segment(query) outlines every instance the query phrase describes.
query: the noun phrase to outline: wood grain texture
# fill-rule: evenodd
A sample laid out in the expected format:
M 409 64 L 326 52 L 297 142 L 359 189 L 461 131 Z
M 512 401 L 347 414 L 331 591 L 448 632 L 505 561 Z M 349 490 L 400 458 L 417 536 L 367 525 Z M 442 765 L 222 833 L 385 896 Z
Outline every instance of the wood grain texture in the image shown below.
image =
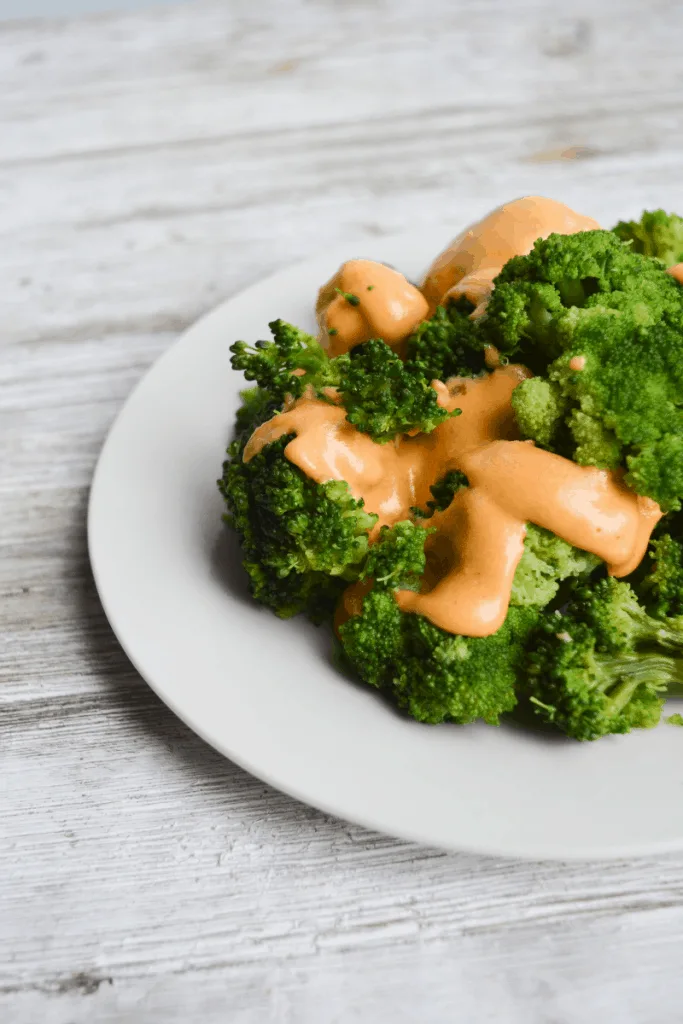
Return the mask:
M 0 1019 L 8 1024 L 229 1021 L 241 1024 L 452 1024 L 578 1024 L 601 1019 L 627 1024 L 679 1024 L 683 1002 L 683 857 L 598 865 L 516 864 L 441 853 L 374 835 L 304 807 L 258 783 L 205 746 L 163 707 L 131 668 L 106 623 L 89 574 L 83 528 L 88 486 L 99 448 L 116 412 L 141 374 L 195 317 L 261 275 L 326 245 L 438 222 L 446 240 L 463 216 L 520 193 L 540 191 L 613 219 L 655 204 L 680 208 L 683 135 L 682 5 L 664 0 L 570 0 L 561 7 L 539 0 L 435 0 L 420 18 L 412 0 L 235 0 L 70 22 L 11 23 L 0 27 L 0 246 L 2 333 L 0 352 L 0 711 Z

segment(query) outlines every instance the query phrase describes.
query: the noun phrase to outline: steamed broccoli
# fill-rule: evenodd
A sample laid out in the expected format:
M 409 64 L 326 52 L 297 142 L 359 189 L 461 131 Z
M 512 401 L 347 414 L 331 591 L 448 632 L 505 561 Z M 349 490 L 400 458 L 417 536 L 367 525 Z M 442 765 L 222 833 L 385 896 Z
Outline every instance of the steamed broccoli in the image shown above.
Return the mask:
M 650 617 L 639 604 L 631 586 L 607 577 L 591 587 L 579 587 L 564 611 L 545 614 L 529 644 L 530 649 L 527 660 L 527 693 L 538 715 L 575 739 L 592 740 L 610 733 L 624 733 L 636 728 L 650 728 L 659 722 L 667 686 L 681 675 L 681 662 L 670 654 L 679 654 L 683 649 L 683 619 L 663 621 Z
M 316 622 L 330 616 L 343 587 L 358 575 L 368 549 L 368 533 L 378 518 L 364 511 L 362 501 L 356 501 L 350 494 L 346 482 L 336 481 L 318 484 L 287 460 L 283 453 L 291 435 L 270 444 L 246 464 L 242 459 L 243 441 L 237 440 L 230 446 L 219 487 L 228 507 L 228 520 L 239 535 L 244 555 L 244 566 L 249 576 L 251 592 L 256 600 L 270 607 L 283 619 L 304 611 Z
M 633 251 L 662 260 L 667 267 L 683 261 L 683 218 L 673 214 L 667 214 L 663 209 L 652 211 L 644 211 L 640 221 L 619 222 L 612 230 L 622 242 L 630 243 Z
M 516 690 L 524 643 L 538 616 L 538 610 L 555 596 L 560 581 L 569 575 L 589 573 L 598 561 L 542 529 L 529 526 L 524 553 L 515 576 L 510 610 L 503 627 L 490 637 L 472 638 L 447 633 L 423 617 L 399 610 L 392 592 L 398 589 L 417 589 L 425 566 L 424 546 L 429 530 L 404 521 L 391 529 L 384 527 L 369 553 L 361 578 L 372 581 L 371 591 L 364 596 L 361 614 L 350 617 L 338 630 L 347 659 L 366 682 L 385 691 L 413 717 L 426 722 L 452 721 L 464 723 L 480 718 L 493 725 L 516 705 Z
M 257 341 L 253 346 L 243 341 L 237 341 L 231 347 L 233 369 L 242 371 L 247 381 L 255 381 L 260 391 L 259 397 L 270 411 L 264 419 L 282 407 L 287 396 L 298 398 L 311 382 L 318 389 L 338 383 L 334 363 L 313 336 L 282 320 L 274 320 L 269 325 L 273 339 Z
M 461 723 L 482 719 L 490 724 L 498 724 L 501 715 L 512 710 L 516 703 L 517 670 L 523 656 L 524 639 L 538 617 L 535 609 L 512 608 L 504 625 L 493 637 L 477 638 L 449 634 L 418 615 L 402 612 L 396 603 L 393 590 L 416 587 L 425 564 L 424 549 L 426 530 L 405 521 L 390 529 L 384 528 L 369 555 L 365 575 L 373 581 L 371 590 L 364 596 L 361 614 L 351 616 L 338 629 L 346 657 L 364 681 L 382 690 L 413 717 L 423 722 L 436 723 L 446 720 Z
M 647 555 L 633 579 L 633 585 L 640 599 L 651 614 L 659 618 L 672 615 L 676 616 L 683 615 L 683 513 L 673 513 L 663 519 L 650 543 Z
M 485 345 L 476 322 L 468 318 L 474 307 L 466 298 L 449 304 L 448 308 L 438 307 L 431 318 L 421 323 L 407 341 L 406 365 L 416 370 L 429 382 L 435 379 L 445 380 L 453 376 L 473 376 L 485 370 Z
M 468 486 L 467 476 L 461 470 L 450 470 L 430 487 L 432 499 L 426 502 L 426 508 L 414 507 L 410 510 L 416 519 L 430 519 L 436 511 L 444 511 L 451 503 L 455 494 L 463 487 Z
M 524 546 L 524 551 L 514 577 L 511 600 L 512 606 L 528 606 L 542 608 L 549 604 L 557 594 L 561 583 L 565 580 L 587 576 L 601 563 L 598 557 L 578 549 L 543 528 L 528 523 Z
M 419 368 L 403 361 L 384 341 L 371 340 L 354 348 L 348 356 L 339 357 L 340 371 L 339 393 L 349 421 L 359 430 L 370 435 L 380 443 L 392 440 L 399 434 L 414 431 L 428 433 L 452 414 L 438 404 L 436 392 Z
M 678 507 L 683 496 L 683 291 L 658 261 L 632 251 L 608 231 L 591 231 L 568 236 L 556 235 L 537 241 L 530 255 L 510 259 L 497 279 L 481 330 L 494 345 L 529 366 L 537 376 L 521 383 L 513 395 L 513 405 L 524 436 L 581 464 L 627 469 L 626 482 L 638 493 L 654 498 L 665 510 Z

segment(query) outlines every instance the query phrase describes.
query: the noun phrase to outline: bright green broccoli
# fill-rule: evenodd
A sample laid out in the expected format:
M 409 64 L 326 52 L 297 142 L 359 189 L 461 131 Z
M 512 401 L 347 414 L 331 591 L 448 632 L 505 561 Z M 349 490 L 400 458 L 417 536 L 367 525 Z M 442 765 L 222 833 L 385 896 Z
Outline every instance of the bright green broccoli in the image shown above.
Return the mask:
M 682 676 L 681 661 L 676 657 L 683 649 L 683 619 L 663 621 L 652 617 L 639 605 L 631 586 L 607 577 L 592 586 L 579 586 L 563 613 L 558 610 L 543 615 L 538 628 L 530 639 L 526 665 L 527 693 L 538 716 L 576 740 L 592 740 L 611 733 L 624 733 L 636 728 L 651 728 L 659 722 L 667 687 Z
M 662 260 L 667 267 L 683 261 L 683 218 L 673 214 L 667 214 L 663 209 L 652 211 L 645 211 L 639 221 L 619 222 L 612 230 L 622 242 L 630 243 L 634 252 Z
M 318 484 L 287 460 L 283 453 L 292 436 L 287 436 L 267 446 L 247 463 L 242 460 L 243 441 L 235 440 L 229 448 L 219 487 L 228 508 L 227 519 L 239 535 L 252 594 L 257 601 L 268 606 L 283 618 L 304 612 L 317 622 L 330 616 L 344 586 L 358 575 L 368 549 L 368 533 L 378 518 L 364 511 L 362 501 L 356 501 L 350 494 L 346 482 L 336 481 Z
M 383 443 L 394 439 L 396 435 L 413 431 L 428 433 L 452 414 L 438 404 L 436 392 L 419 368 L 404 361 L 382 340 L 371 340 L 354 348 L 349 355 L 340 357 L 336 362 L 340 365 L 339 390 L 349 421 L 359 430 L 372 436 L 374 440 Z
M 384 528 L 379 539 L 370 551 L 364 575 L 373 581 L 371 591 L 364 596 L 361 614 L 353 616 L 340 626 L 339 633 L 345 655 L 352 666 L 367 683 L 382 690 L 401 708 L 420 721 L 432 723 L 447 721 L 466 723 L 481 719 L 490 724 L 498 724 L 501 715 L 512 710 L 516 703 L 517 672 L 523 657 L 524 639 L 537 619 L 537 611 L 527 608 L 511 609 L 505 624 L 495 635 L 484 638 L 472 638 L 447 633 L 421 616 L 400 611 L 394 597 L 395 589 L 416 588 L 425 564 L 424 547 L 427 531 L 406 521 L 390 529 Z
M 609 231 L 591 231 L 568 236 L 556 235 L 537 241 L 530 255 L 510 259 L 499 276 L 480 329 L 492 344 L 530 367 L 537 376 L 521 383 L 513 395 L 513 405 L 523 435 L 581 464 L 627 469 L 626 482 L 638 493 L 654 498 L 666 510 L 678 507 L 683 496 L 683 291 L 658 261 L 634 252 Z
M 646 557 L 633 578 L 633 585 L 640 600 L 652 615 L 659 618 L 683 615 L 683 513 L 673 513 L 663 519 L 651 540 Z
M 237 341 L 231 347 L 233 369 L 242 371 L 247 381 L 255 381 L 261 393 L 259 397 L 264 402 L 264 420 L 281 408 L 287 396 L 299 397 L 310 383 L 317 389 L 338 383 L 335 364 L 313 336 L 282 320 L 275 320 L 269 324 L 273 339 L 257 341 L 253 346 L 243 341 Z
M 461 299 L 457 302 L 449 303 L 448 308 L 438 307 L 432 318 L 421 323 L 407 342 L 406 366 L 414 368 L 429 382 L 435 379 L 445 380 L 453 376 L 475 376 L 485 369 L 485 347 L 477 323 L 468 318 L 474 307 L 467 299 Z
M 493 724 L 516 705 L 516 690 L 525 639 L 538 618 L 538 610 L 556 595 L 560 581 L 571 575 L 587 575 L 598 561 L 545 531 L 530 525 L 523 555 L 515 576 L 510 610 L 503 627 L 490 637 L 474 638 L 449 634 L 418 615 L 400 611 L 393 594 L 396 589 L 417 589 L 425 564 L 424 546 L 429 530 L 406 522 L 384 529 L 369 553 L 361 577 L 373 581 L 371 590 L 364 598 L 361 614 L 350 618 L 338 631 L 348 660 L 366 682 L 385 691 L 398 705 L 420 721 L 435 722 L 443 721 L 468 722 L 478 718 Z
M 568 579 L 579 579 L 589 575 L 601 562 L 596 556 L 580 550 L 548 531 L 532 524 L 528 524 L 523 554 L 514 576 L 511 600 L 513 606 L 544 608 L 555 598 L 562 582 Z
M 463 487 L 469 486 L 466 475 L 458 470 L 450 470 L 430 487 L 432 499 L 426 502 L 426 508 L 414 507 L 410 510 L 414 517 L 419 520 L 431 518 L 436 511 L 443 511 L 450 505 L 455 494 Z

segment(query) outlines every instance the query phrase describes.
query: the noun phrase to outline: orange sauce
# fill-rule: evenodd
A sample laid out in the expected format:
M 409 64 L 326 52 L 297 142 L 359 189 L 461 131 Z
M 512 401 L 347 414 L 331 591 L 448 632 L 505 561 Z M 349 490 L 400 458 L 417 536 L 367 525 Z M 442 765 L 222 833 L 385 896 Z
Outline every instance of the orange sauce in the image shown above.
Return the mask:
M 476 306 L 472 318 L 482 315 L 493 287 L 493 281 L 510 257 L 529 253 L 537 239 L 548 237 L 551 233 L 570 234 L 599 228 L 599 224 L 591 218 L 580 215 L 562 203 L 536 196 L 529 196 L 505 204 L 465 230 L 438 256 L 426 274 L 422 289 L 432 312 L 439 304 L 464 296 Z
M 375 338 L 381 338 L 388 344 L 395 347 L 403 341 L 428 314 L 428 303 L 422 293 L 401 274 L 386 265 L 372 261 L 359 259 L 345 262 L 330 281 L 320 289 L 316 309 L 320 331 L 320 341 L 332 357 L 343 354 L 362 342 Z
M 512 365 L 495 369 L 485 377 L 434 383 L 440 404 L 450 411 L 461 409 L 460 415 L 447 419 L 429 435 L 403 436 L 381 446 L 347 423 L 343 407 L 305 396 L 255 430 L 244 451 L 247 462 L 267 444 L 287 434 L 296 435 L 285 449 L 285 456 L 315 481 L 345 480 L 355 498 L 364 500 L 366 509 L 380 517 L 376 528 L 410 518 L 410 506 L 424 506 L 430 495 L 430 487 L 448 471 L 458 469 L 467 475 L 470 486 L 460 490 L 447 510 L 436 513 L 428 523 L 437 530 L 426 542 L 428 569 L 423 593 L 399 592 L 396 599 L 402 609 L 419 613 L 449 632 L 481 637 L 495 632 L 506 618 L 514 574 L 522 554 L 527 521 L 536 524 L 606 561 L 613 576 L 628 575 L 644 556 L 651 531 L 662 514 L 655 503 L 628 490 L 618 473 L 583 466 L 519 440 L 511 403 L 512 390 L 529 375 L 524 367 Z

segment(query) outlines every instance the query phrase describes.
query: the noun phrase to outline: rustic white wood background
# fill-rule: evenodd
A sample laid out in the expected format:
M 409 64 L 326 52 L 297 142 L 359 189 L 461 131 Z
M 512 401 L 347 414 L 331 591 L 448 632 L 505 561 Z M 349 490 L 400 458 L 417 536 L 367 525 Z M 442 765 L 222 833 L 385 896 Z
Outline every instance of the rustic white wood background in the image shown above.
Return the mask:
M 457 0 L 335 0 L 225 0 L 100 19 L 5 24 L 0 30 L 1 341 L 0 444 L 1 559 L 0 1018 L 4 1024 L 235 1022 L 239 1024 L 480 1024 L 587 1024 L 679 1024 L 683 1017 L 683 856 L 593 865 L 511 863 L 437 852 L 369 833 L 297 804 L 246 775 L 196 739 L 149 691 L 117 646 L 98 602 L 87 564 L 84 522 L 88 485 L 105 433 L 129 391 L 152 361 L 200 314 L 260 276 L 327 244 L 428 224 L 453 232 L 452 211 L 465 200 L 480 208 L 521 193 L 541 191 L 611 220 L 654 204 L 683 208 L 683 5 L 672 0 Z

